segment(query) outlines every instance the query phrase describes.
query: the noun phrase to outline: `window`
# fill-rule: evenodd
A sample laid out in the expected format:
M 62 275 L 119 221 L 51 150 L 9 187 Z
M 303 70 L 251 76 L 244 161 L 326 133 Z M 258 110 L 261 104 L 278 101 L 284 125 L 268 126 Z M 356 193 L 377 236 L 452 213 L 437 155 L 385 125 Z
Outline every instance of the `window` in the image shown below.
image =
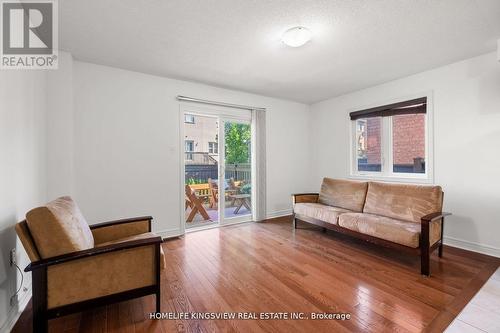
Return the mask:
M 185 159 L 188 160 L 193 160 L 194 142 L 193 140 L 185 140 Z
M 425 179 L 430 180 L 429 163 L 426 163 L 429 155 L 429 136 L 427 122 L 428 117 L 427 108 L 427 96 L 411 100 L 349 113 L 352 123 L 353 133 L 352 168 L 351 175 L 356 176 L 388 177 L 397 178 Z
M 396 115 L 392 117 L 392 149 L 393 155 L 392 168 L 394 173 L 425 173 L 425 114 L 406 114 L 404 115 Z
M 218 154 L 218 146 L 217 142 L 209 142 L 208 145 L 208 152 L 211 154 Z
M 195 117 L 194 115 L 186 114 L 184 116 L 185 120 L 185 124 L 186 123 L 194 124 L 195 122 Z
M 381 161 L 382 157 L 381 152 L 381 127 L 382 121 L 380 117 L 375 118 L 359 119 L 356 120 L 356 135 L 357 153 L 356 158 L 358 171 L 381 171 Z

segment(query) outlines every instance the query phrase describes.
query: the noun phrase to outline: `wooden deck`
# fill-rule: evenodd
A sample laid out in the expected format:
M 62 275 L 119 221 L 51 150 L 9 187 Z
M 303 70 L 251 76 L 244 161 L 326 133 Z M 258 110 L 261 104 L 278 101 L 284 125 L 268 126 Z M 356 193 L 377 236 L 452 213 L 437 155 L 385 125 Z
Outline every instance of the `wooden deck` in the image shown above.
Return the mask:
M 353 318 L 345 321 L 319 320 L 148 320 L 148 313 L 154 310 L 154 297 L 146 297 L 56 319 L 50 322 L 50 332 L 316 332 L 442 332 L 499 266 L 500 259 L 449 247 L 444 248 L 444 256 L 441 260 L 434 254 L 431 261 L 431 278 L 419 275 L 419 258 L 403 255 L 330 232 L 322 233 L 320 228 L 299 223 L 299 229 L 293 231 L 290 216 L 266 221 L 266 223 L 249 223 L 191 233 L 182 238 L 166 241 L 163 246 L 167 257 L 167 267 L 162 276 L 162 312 L 306 312 L 348 312 Z M 31 315 L 28 307 L 13 332 L 31 332 Z
M 211 220 L 204 221 L 202 216 L 198 214 L 195 217 L 192 222 L 186 222 L 186 228 L 194 228 L 205 225 L 209 224 L 213 221 L 214 222 L 219 222 L 219 214 L 217 209 L 211 209 L 207 207 L 206 210 Z M 225 207 L 224 213 L 225 218 L 230 219 L 230 218 L 246 216 L 251 215 L 251 211 L 248 210 L 243 206 L 238 213 L 234 213 L 236 206 Z M 189 213 L 189 209 L 185 213 L 186 218 Z

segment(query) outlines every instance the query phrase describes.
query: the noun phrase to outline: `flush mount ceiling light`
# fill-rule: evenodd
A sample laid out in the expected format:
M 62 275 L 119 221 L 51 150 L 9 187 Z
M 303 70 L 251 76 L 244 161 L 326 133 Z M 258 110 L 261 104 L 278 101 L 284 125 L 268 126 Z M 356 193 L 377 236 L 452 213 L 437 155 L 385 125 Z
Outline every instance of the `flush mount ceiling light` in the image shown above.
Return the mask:
M 301 46 L 305 44 L 310 40 L 312 35 L 310 30 L 304 27 L 298 26 L 299 27 L 295 27 L 291 28 L 284 32 L 281 39 L 283 43 L 291 47 L 297 47 Z

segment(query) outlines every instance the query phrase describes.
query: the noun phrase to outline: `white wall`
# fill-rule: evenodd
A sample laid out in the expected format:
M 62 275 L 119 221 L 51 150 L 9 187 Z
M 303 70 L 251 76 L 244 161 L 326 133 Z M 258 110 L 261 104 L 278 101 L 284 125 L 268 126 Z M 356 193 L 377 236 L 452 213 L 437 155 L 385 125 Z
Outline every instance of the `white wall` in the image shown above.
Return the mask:
M 267 211 L 268 216 L 290 213 L 291 206 L 290 193 L 306 190 L 309 183 L 309 136 L 306 130 L 309 117 L 309 107 L 303 104 L 192 83 L 75 61 L 73 70 L 74 126 L 74 195 L 90 224 L 109 219 L 146 214 L 155 216 L 154 229 L 165 236 L 180 234 L 181 208 L 180 195 L 179 104 L 175 96 L 183 95 L 212 100 L 263 107 L 267 108 Z
M 46 73 L 39 71 L 12 71 L 0 71 L 0 332 L 9 331 L 18 313 L 22 309 L 29 297 L 30 292 L 20 292 L 21 306 L 10 307 L 10 298 L 19 286 L 20 276 L 9 264 L 9 251 L 13 248 L 17 249 L 18 264 L 23 270 L 29 261 L 16 235 L 14 229 L 15 223 L 24 219 L 25 213 L 30 209 L 43 203 L 46 199 L 45 166 L 45 155 L 46 79 Z M 31 288 L 31 276 L 25 273 L 25 279 L 24 286 Z
M 48 197 L 52 199 L 65 195 L 74 195 L 74 126 L 73 75 L 73 60 L 70 53 L 59 51 L 58 61 L 59 63 L 59 69 L 48 71 L 47 82 L 47 147 L 49 147 L 47 157 L 47 171 Z
M 495 255 L 500 257 L 500 226 L 499 222 L 500 210 L 500 196 L 498 174 L 500 167 L 500 66 L 495 53 L 491 53 L 460 62 L 318 103 L 311 106 L 311 114 L 310 129 L 312 142 L 316 142 L 313 153 L 314 178 L 311 186 L 319 188 L 321 178 L 325 176 L 336 177 L 347 177 L 349 173 L 349 126 L 348 113 L 354 108 L 377 104 L 432 90 L 434 98 L 434 169 L 435 183 L 441 185 L 445 192 L 445 210 L 454 213 L 447 221 L 445 229 L 445 241 L 449 244 Z

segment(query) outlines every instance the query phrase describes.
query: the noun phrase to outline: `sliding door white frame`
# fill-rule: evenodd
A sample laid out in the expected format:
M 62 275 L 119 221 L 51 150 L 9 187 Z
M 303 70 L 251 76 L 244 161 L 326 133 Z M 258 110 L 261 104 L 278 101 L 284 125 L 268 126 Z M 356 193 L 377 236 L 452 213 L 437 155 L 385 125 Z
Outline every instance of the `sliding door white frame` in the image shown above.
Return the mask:
M 206 106 L 202 107 L 193 105 L 189 103 L 180 103 L 179 108 L 179 135 L 180 189 L 180 229 L 182 234 L 186 233 L 185 211 L 184 207 L 185 203 L 185 149 L 184 119 L 185 114 L 189 114 L 208 117 L 214 117 L 219 119 L 219 156 L 224 158 L 224 160 L 220 159 L 218 166 L 219 184 L 219 189 L 225 188 L 223 183 L 225 176 L 224 172 L 225 162 L 225 152 L 224 122 L 227 121 L 241 123 L 252 124 L 252 116 L 251 111 L 231 108 Z M 222 201 L 225 194 L 222 190 L 219 194 L 219 223 L 209 225 L 205 228 L 209 228 L 251 221 L 254 215 L 248 215 L 230 219 L 225 222 L 224 215 L 224 209 L 220 209 L 225 206 Z M 253 137 L 252 136 L 251 149 L 252 158 L 255 150 L 254 147 Z M 252 190 L 256 186 L 252 167 Z M 252 194 L 251 202 L 254 203 L 254 190 Z M 194 229 L 197 230 L 203 229 L 204 227 Z
M 225 188 L 224 184 L 226 167 L 225 148 L 225 126 L 226 122 L 244 124 L 252 126 L 251 121 L 245 118 L 228 118 L 224 116 L 220 118 L 219 129 L 219 154 L 220 158 L 219 165 L 219 203 L 220 225 L 228 225 L 232 224 L 252 221 L 253 217 L 253 206 L 251 214 L 249 214 L 242 216 L 226 218 L 225 215 Z M 251 171 L 251 188 L 255 188 L 254 180 L 254 176 Z M 253 148 L 254 144 L 251 139 L 251 157 L 254 150 Z M 251 197 L 251 203 L 255 202 L 252 192 Z M 251 162 L 251 169 L 253 172 L 252 158 Z

